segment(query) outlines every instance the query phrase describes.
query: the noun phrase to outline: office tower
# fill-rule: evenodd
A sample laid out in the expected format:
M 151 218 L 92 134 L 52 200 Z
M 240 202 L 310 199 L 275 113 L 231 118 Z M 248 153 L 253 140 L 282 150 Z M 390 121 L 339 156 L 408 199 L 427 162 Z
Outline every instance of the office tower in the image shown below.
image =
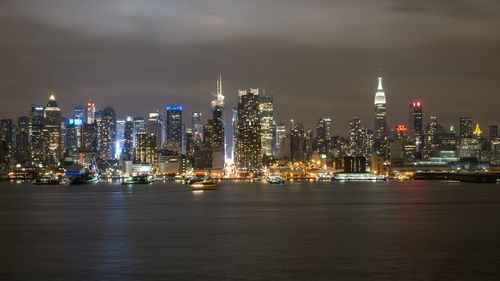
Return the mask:
M 472 138 L 473 131 L 472 128 L 472 118 L 468 116 L 461 116 L 460 119 L 460 138 Z
M 214 128 L 214 124 L 212 119 L 208 119 L 206 124 L 203 127 L 204 134 L 203 143 L 204 146 L 207 147 L 211 148 L 211 147 L 213 143 Z
M 74 118 L 82 119 L 82 123 L 85 123 L 86 121 L 86 109 L 82 106 L 78 106 L 74 108 L 74 114 L 73 112 Z
M 222 93 L 222 79 L 220 75 L 217 81 L 216 93 L 216 97 L 211 103 L 212 118 L 214 130 L 212 137 L 212 145 L 211 143 L 212 150 L 224 151 L 225 147 L 224 121 L 224 97 Z
M 87 123 L 82 125 L 81 142 L 81 144 L 80 149 L 84 152 L 97 152 L 97 125 L 94 121 L 94 123 Z
M 104 162 L 110 160 L 114 159 L 115 155 L 116 145 L 116 115 L 114 109 L 108 106 L 102 112 L 98 118 L 96 118 L 97 126 L 97 138 L 98 142 L 97 146 L 98 156 L 97 154 L 98 159 Z
M 154 134 L 149 134 L 144 132 L 136 133 L 136 140 L 137 138 L 136 146 L 135 159 L 136 163 L 148 163 L 154 165 L 152 166 L 157 166 L 158 153 L 157 152 L 157 136 Z
M 385 144 L 388 133 L 387 113 L 386 104 L 386 99 L 385 92 L 382 85 L 382 77 L 378 77 L 378 86 L 376 91 L 374 104 L 375 104 L 374 132 L 375 144 L 375 152 L 380 155 L 383 155 L 385 152 Z
M 231 152 L 230 154 L 233 161 L 234 164 L 236 150 L 237 136 L 238 132 L 237 131 L 237 127 L 238 111 L 236 107 L 232 110 L 231 124 L 232 126 L 232 133 Z
M 96 110 L 95 103 L 91 100 L 89 100 L 86 107 L 86 113 L 85 117 L 86 121 L 87 124 L 91 124 L 95 122 L 95 114 Z
M 125 160 L 131 160 L 133 159 L 134 151 L 134 125 L 133 118 L 129 116 L 128 116 L 125 121 L 124 128 L 124 135 L 123 139 L 124 139 L 123 145 L 122 154 Z
M 270 156 L 274 155 L 275 145 L 275 128 L 276 126 L 273 115 L 273 96 L 266 96 L 262 95 L 259 99 L 260 120 L 261 126 L 261 138 L 262 154 Z
M 44 109 L 42 106 L 32 105 L 31 110 L 29 114 L 29 132 L 30 140 L 29 138 L 30 148 L 30 157 L 32 162 L 38 165 L 43 163 L 44 157 L 44 144 L 42 132 L 43 132 L 44 116 Z
M 115 153 L 114 158 L 118 159 L 121 157 L 125 141 L 125 130 L 126 118 L 124 117 L 117 117 L 116 120 L 116 136 L 115 149 Z
M 165 130 L 164 125 L 163 118 L 160 112 L 152 112 L 154 113 L 149 113 L 149 114 L 146 127 L 146 133 L 149 134 L 153 134 L 156 136 L 157 144 L 157 149 L 159 149 L 162 147 L 164 138 L 164 134 Z
M 499 137 L 498 132 L 498 126 L 496 125 L 492 125 L 490 126 L 489 127 L 489 140 L 492 141 L 498 138 Z
M 318 150 L 320 154 L 328 154 L 329 152 L 329 143 L 331 136 L 331 122 L 332 122 L 331 118 L 320 118 L 318 121 L 316 130 L 317 134 L 317 144 Z
M 303 124 L 294 122 L 294 120 L 291 120 L 290 127 L 290 159 L 295 162 L 304 162 L 306 153 L 305 148 L 306 147 L 305 142 L 305 132 Z
M 262 163 L 262 156 L 261 151 L 262 147 L 261 138 L 260 109 L 259 111 L 259 89 L 250 89 L 249 91 L 241 90 L 239 91 L 237 111 L 237 133 L 235 157 L 235 163 L 240 170 L 255 171 L 260 170 Z
M 177 144 L 179 148 L 179 153 L 182 146 L 182 139 L 183 135 L 182 128 L 182 113 L 183 107 L 180 105 L 168 105 L 166 109 L 167 109 L 166 123 L 166 141 Z
M 65 120 L 64 125 L 64 137 L 65 149 L 68 151 L 73 152 L 77 151 L 80 146 L 78 145 L 82 142 L 79 139 L 80 135 L 79 130 L 81 127 L 81 123 L 82 119 L 70 118 Z
M 187 128 L 185 131 L 185 135 L 184 140 L 185 138 L 186 155 L 187 159 L 191 162 L 193 161 L 194 153 L 196 148 L 194 144 L 193 133 L 193 129 L 191 128 Z
M 363 126 L 361 121 L 358 117 L 354 117 L 349 124 L 349 138 L 348 142 L 349 146 L 349 156 L 364 156 L 366 157 L 372 153 L 373 142 L 372 141 L 373 137 L 373 133 L 365 127 Z
M 57 164 L 62 156 L 62 142 L 63 142 L 61 130 L 61 111 L 57 103 L 53 94 L 51 94 L 47 105 L 44 109 L 44 120 L 43 133 L 45 157 L 49 164 Z
M 286 125 L 282 123 L 278 123 L 276 127 L 275 134 L 275 150 L 277 151 L 280 149 L 281 145 L 286 137 Z
M 415 159 L 422 159 L 422 153 L 424 142 L 423 119 L 423 106 L 422 102 L 418 101 L 413 101 L 409 106 L 409 137 L 415 146 L 415 151 L 416 151 L 412 157 Z
M 30 139 L 29 130 L 30 118 L 27 116 L 22 116 L 18 118 L 16 132 L 16 159 L 18 163 L 23 163 L 29 160 L 30 154 Z
M 14 150 L 14 124 L 12 119 L 2 119 L 0 122 L 0 165 L 8 164 L 13 162 Z
M 192 112 L 192 128 L 193 142 L 195 146 L 201 146 L 203 141 L 203 130 L 202 113 L 200 112 Z
M 490 162 L 495 165 L 500 165 L 500 138 L 496 138 L 491 141 L 491 155 Z
M 395 139 L 403 142 L 407 142 L 409 140 L 408 129 L 404 124 L 398 124 L 395 128 L 394 132 L 395 134 Z

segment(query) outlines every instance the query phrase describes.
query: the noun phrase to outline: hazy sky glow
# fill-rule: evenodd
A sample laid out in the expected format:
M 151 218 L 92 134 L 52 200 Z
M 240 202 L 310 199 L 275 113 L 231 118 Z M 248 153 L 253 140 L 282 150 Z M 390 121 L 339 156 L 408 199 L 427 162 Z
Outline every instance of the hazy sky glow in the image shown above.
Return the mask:
M 18 1 L 2 0 L 0 4 L 0 72 L 1 118 L 12 118 L 26 113 L 31 103 L 46 103 L 48 90 L 56 91 L 58 101 L 68 115 L 73 107 L 92 97 L 100 108 L 111 104 L 119 115 L 144 115 L 169 103 L 183 103 L 188 114 L 194 109 L 207 113 L 217 74 L 223 73 L 227 106 L 234 106 L 239 88 L 264 87 L 275 96 L 275 115 L 280 122 L 293 118 L 311 126 L 322 116 L 334 118 L 334 133 L 344 134 L 349 119 L 356 114 L 371 127 L 374 95 L 379 64 L 382 64 L 391 123 L 407 121 L 407 106 L 413 98 L 423 100 L 425 117 L 435 113 L 445 126 L 456 122 L 460 114 L 469 114 L 484 126 L 500 123 L 500 52 L 500 1 L 492 0 L 449 1 L 371 0 L 367 1 L 287 0 L 203 0 L 170 1 L 150 0 L 28 0 Z

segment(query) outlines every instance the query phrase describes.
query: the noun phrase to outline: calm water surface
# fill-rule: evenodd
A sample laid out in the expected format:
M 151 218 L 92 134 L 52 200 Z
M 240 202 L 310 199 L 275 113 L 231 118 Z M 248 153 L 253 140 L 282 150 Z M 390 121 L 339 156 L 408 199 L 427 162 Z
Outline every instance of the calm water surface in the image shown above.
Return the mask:
M 500 280 L 500 185 L 415 181 L 411 182 L 353 183 L 288 183 L 281 187 L 262 183 L 223 183 L 217 191 L 193 192 L 183 185 L 158 182 L 148 186 L 129 187 L 104 183 L 85 186 L 34 186 L 27 184 L 0 183 L 0 280 L 495 280 Z

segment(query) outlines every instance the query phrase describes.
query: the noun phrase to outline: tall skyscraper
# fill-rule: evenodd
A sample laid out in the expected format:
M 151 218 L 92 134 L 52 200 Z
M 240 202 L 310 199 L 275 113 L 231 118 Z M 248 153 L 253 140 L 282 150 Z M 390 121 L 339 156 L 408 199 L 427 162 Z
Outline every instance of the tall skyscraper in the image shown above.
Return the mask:
M 274 146 L 275 140 L 275 128 L 276 126 L 273 115 L 274 108 L 273 107 L 273 96 L 265 96 L 260 96 L 259 104 L 260 116 L 261 130 L 262 154 L 270 156 L 274 155 L 275 145 Z
M 305 148 L 306 148 L 305 141 L 305 131 L 303 123 L 297 123 L 293 120 L 291 120 L 290 125 L 290 161 L 304 162 L 306 153 Z
M 165 128 L 162 114 L 159 112 L 151 112 L 153 113 L 149 113 L 149 115 L 146 128 L 146 133 L 149 134 L 153 134 L 156 136 L 157 144 L 157 149 L 161 148 L 163 144 Z
M 213 126 L 213 133 L 211 141 L 212 157 L 213 162 L 212 167 L 214 169 L 224 169 L 225 150 L 224 109 L 224 98 L 222 86 L 222 78 L 220 74 L 216 84 L 216 98 L 211 102 L 211 106 Z
M 318 120 L 317 129 L 316 127 L 317 135 L 317 142 L 318 150 L 320 154 L 328 154 L 329 150 L 329 144 L 331 136 L 331 122 L 332 122 L 331 118 L 321 118 Z
M 472 118 L 469 116 L 461 116 L 460 119 L 460 138 L 472 138 L 473 134 L 472 122 Z
M 261 169 L 262 165 L 262 156 L 261 151 L 262 147 L 261 138 L 260 109 L 259 111 L 259 89 L 251 89 L 248 91 L 244 90 L 240 90 L 239 93 L 237 111 L 237 135 L 235 157 L 235 162 L 240 170 L 257 171 Z
M 221 76 L 218 77 L 216 90 L 217 88 L 216 98 L 211 102 L 212 118 L 214 126 L 214 134 L 212 138 L 212 148 L 224 148 L 225 141 L 224 134 L 224 97 L 222 93 L 222 80 Z
M 386 98 L 382 83 L 382 77 L 378 77 L 378 85 L 376 93 L 374 102 L 375 108 L 374 129 L 375 145 L 375 150 L 379 155 L 383 155 L 385 152 L 386 139 L 388 135 L 387 111 L 386 104 Z
M 125 130 L 126 118 L 124 117 L 117 117 L 116 120 L 116 134 L 115 153 L 114 158 L 119 159 L 122 154 L 123 149 L 125 141 Z
M 275 134 L 275 150 L 278 151 L 286 137 L 286 125 L 283 123 L 278 123 L 276 127 Z
M 201 146 L 203 141 L 203 128 L 202 113 L 200 112 L 192 112 L 192 131 L 193 145 L 197 146 Z
M 13 162 L 14 150 L 14 124 L 12 119 L 2 119 L 0 122 L 0 164 L 9 164 Z
M 412 142 L 415 144 L 416 150 L 415 159 L 422 159 L 422 152 L 424 140 L 423 121 L 423 106 L 422 102 L 418 101 L 413 101 L 409 106 L 409 136 Z
M 57 164 L 62 156 L 63 150 L 62 146 L 63 142 L 61 130 L 61 111 L 57 103 L 53 94 L 51 94 L 47 105 L 44 109 L 44 120 L 43 133 L 45 152 L 45 158 L 49 164 Z
M 29 114 L 29 134 L 30 152 L 30 156 L 32 163 L 37 165 L 41 164 L 44 160 L 44 143 L 43 139 L 44 109 L 42 106 L 32 105 Z
M 498 126 L 496 125 L 490 125 L 489 128 L 489 140 L 492 141 L 498 138 L 499 137 L 498 132 Z
M 93 124 L 95 121 L 95 114 L 96 110 L 95 103 L 91 100 L 89 100 L 86 107 L 86 113 L 85 117 L 87 125 L 88 124 Z
M 134 139 L 134 125 L 133 118 L 129 116 L 128 116 L 125 121 L 124 130 L 124 141 L 122 153 L 123 157 L 127 160 L 131 160 L 133 159 L 134 151 L 134 147 L 133 143 Z
M 169 142 L 176 143 L 180 150 L 182 147 L 183 132 L 182 127 L 182 115 L 183 107 L 180 105 L 168 105 L 166 109 L 167 109 L 166 128 L 166 141 Z
M 29 160 L 30 154 L 30 134 L 29 132 L 30 128 L 29 126 L 30 122 L 30 118 L 27 116 L 22 116 L 18 118 L 16 134 L 16 159 L 18 163 L 23 163 Z
M 106 161 L 114 159 L 115 155 L 116 147 L 116 115 L 114 109 L 108 106 L 102 112 L 101 116 L 97 119 L 98 153 L 98 158 L 102 161 Z
M 135 159 L 137 163 L 148 163 L 154 165 L 152 166 L 157 166 L 157 161 L 158 157 L 157 150 L 157 139 L 155 134 L 148 134 L 144 132 L 136 134 L 137 141 L 136 148 Z

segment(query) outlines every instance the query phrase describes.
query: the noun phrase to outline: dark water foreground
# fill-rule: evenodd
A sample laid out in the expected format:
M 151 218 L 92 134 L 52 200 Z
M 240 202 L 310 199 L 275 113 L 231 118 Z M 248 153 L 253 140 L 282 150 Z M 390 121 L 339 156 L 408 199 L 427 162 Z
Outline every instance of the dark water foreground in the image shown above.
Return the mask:
M 411 182 L 355 183 L 292 183 L 282 186 L 254 183 L 226 183 L 217 191 L 193 192 L 182 185 L 159 183 L 131 188 L 109 184 L 69 187 L 53 187 L 0 183 L 0 280 L 500 280 L 500 184 L 448 184 L 440 182 L 415 181 Z

